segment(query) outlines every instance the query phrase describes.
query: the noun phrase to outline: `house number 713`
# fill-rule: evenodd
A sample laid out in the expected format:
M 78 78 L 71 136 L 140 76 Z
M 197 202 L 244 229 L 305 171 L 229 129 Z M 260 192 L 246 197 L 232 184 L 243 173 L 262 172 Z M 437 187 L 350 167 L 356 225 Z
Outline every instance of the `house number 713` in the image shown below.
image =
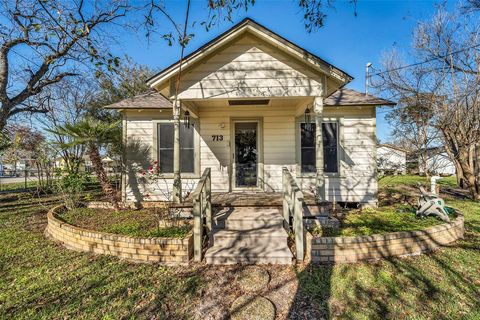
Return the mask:
M 223 135 L 212 135 L 213 142 L 214 141 L 223 141 Z

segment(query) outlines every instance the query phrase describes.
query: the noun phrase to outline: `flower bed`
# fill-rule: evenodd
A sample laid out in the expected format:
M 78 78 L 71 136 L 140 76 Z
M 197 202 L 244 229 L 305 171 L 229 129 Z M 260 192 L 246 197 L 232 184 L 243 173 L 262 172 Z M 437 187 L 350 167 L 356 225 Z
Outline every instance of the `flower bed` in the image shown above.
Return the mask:
M 451 222 L 429 227 L 420 231 L 412 231 L 396 232 L 367 236 L 345 237 L 315 237 L 311 234 L 307 232 L 307 251 L 310 255 L 311 261 L 321 263 L 351 263 L 363 260 L 372 260 L 397 256 L 417 255 L 435 250 L 443 246 L 447 246 L 464 236 L 464 217 L 457 211 L 457 217 Z
M 91 230 L 72 225 L 63 221 L 59 217 L 59 213 L 63 206 L 58 206 L 49 211 L 47 217 L 48 222 L 46 234 L 52 238 L 60 242 L 67 247 L 76 250 L 111 255 L 137 262 L 157 262 L 170 265 L 187 264 L 193 254 L 193 235 L 191 231 L 182 237 L 136 237 Z

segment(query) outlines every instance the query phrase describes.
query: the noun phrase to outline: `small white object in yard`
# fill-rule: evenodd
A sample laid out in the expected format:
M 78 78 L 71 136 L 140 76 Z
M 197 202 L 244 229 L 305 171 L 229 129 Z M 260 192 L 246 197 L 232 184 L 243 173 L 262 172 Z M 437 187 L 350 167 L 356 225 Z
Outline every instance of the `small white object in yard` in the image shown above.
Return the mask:
M 434 194 L 438 193 L 436 191 L 436 181 L 440 179 L 442 177 L 438 176 L 432 176 L 431 179 L 431 193 L 436 193 Z

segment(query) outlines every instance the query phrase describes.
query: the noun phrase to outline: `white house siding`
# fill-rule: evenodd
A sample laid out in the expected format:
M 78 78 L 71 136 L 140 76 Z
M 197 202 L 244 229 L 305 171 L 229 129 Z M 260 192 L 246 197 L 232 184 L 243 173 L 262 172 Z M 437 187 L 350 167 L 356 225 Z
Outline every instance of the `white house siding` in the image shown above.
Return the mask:
M 149 184 L 142 174 L 156 159 L 156 148 L 154 142 L 155 137 L 154 132 L 158 121 L 172 119 L 172 113 L 168 110 L 140 110 L 124 111 L 124 125 L 126 125 L 127 152 L 126 156 L 127 160 L 127 169 L 128 173 L 125 182 L 125 200 L 129 202 L 134 202 L 150 200 L 164 201 L 168 199 L 167 195 L 172 189 L 173 179 L 160 179 L 157 184 Z M 199 179 L 183 179 L 183 188 L 185 192 L 192 191 Z M 145 197 L 148 193 L 149 197 Z
M 442 175 L 456 175 L 456 169 L 454 164 L 446 152 L 443 152 L 435 155 L 430 155 L 427 160 L 427 165 L 430 172 L 435 174 Z M 421 170 L 422 175 L 424 172 L 424 170 Z
M 281 191 L 282 185 L 281 167 L 287 166 L 293 173 L 297 174 L 297 123 L 295 114 L 298 104 L 306 100 L 294 99 L 278 99 L 272 101 L 270 106 L 228 106 L 226 100 L 197 101 L 196 106 L 200 119 L 192 119 L 200 133 L 200 147 L 196 152 L 200 160 L 199 175 L 209 166 L 212 171 L 212 191 L 217 192 L 226 192 L 230 190 L 231 142 L 231 119 L 260 119 L 263 133 L 263 176 L 261 177 L 265 192 Z M 325 120 L 341 122 L 339 139 L 341 144 L 339 152 L 341 169 L 339 176 L 326 176 L 326 195 L 328 201 L 347 202 L 375 202 L 377 192 L 375 150 L 375 112 L 373 107 L 325 107 L 324 114 Z M 130 144 L 134 141 L 141 145 L 140 151 L 136 148 L 130 148 L 127 157 L 131 173 L 127 176 L 126 193 L 126 201 L 155 200 L 166 200 L 165 195 L 172 187 L 172 179 L 161 180 L 158 186 L 147 185 L 139 172 L 149 166 L 155 158 L 154 131 L 157 121 L 164 119 L 171 119 L 171 113 L 167 111 L 160 112 L 144 110 L 140 112 L 129 110 L 126 114 L 127 139 Z M 315 177 L 302 177 L 299 172 L 296 178 L 304 190 L 310 190 L 315 184 Z M 193 191 L 198 178 L 183 178 L 183 188 L 185 192 Z M 223 135 L 223 141 L 213 141 L 212 135 Z M 147 193 L 151 195 L 147 200 L 141 197 Z M 162 192 L 157 191 L 158 187 L 162 188 Z
M 325 182 L 326 198 L 328 201 L 345 202 L 352 202 L 371 203 L 376 202 L 377 196 L 376 163 L 376 124 L 375 111 L 374 107 L 365 107 L 361 108 L 351 107 L 326 107 L 324 110 L 324 118 L 336 118 L 343 119 L 343 128 L 340 129 L 340 137 L 341 144 L 339 152 L 340 162 L 340 174 L 335 176 L 329 175 L 325 175 Z M 302 177 L 298 179 L 304 190 L 314 189 L 315 183 L 315 177 Z
M 381 146 L 377 148 L 377 155 L 378 171 L 386 171 L 399 173 L 404 174 L 406 173 L 406 152 L 386 146 Z
M 242 35 L 208 57 L 186 69 L 183 73 L 179 97 L 184 100 L 193 99 L 207 99 L 257 97 L 287 97 L 318 96 L 322 94 L 325 79 L 323 75 L 311 72 L 306 65 L 264 41 L 258 39 L 252 35 Z M 169 88 L 174 88 L 174 81 Z M 167 95 L 176 91 L 170 90 Z
M 260 145 L 263 150 L 263 177 L 260 177 L 266 191 L 281 190 L 281 172 L 284 165 L 294 170 L 295 165 L 295 108 L 299 101 L 294 99 L 283 99 L 279 100 L 273 100 L 269 106 L 228 106 L 226 101 L 197 102 L 200 119 L 201 143 L 201 165 L 202 171 L 209 166 L 212 171 L 212 191 L 228 191 L 230 187 L 229 172 L 231 157 L 231 143 L 235 143 L 231 136 L 232 126 L 231 119 L 258 119 L 263 130 L 263 141 Z M 223 135 L 223 141 L 213 141 L 212 135 Z

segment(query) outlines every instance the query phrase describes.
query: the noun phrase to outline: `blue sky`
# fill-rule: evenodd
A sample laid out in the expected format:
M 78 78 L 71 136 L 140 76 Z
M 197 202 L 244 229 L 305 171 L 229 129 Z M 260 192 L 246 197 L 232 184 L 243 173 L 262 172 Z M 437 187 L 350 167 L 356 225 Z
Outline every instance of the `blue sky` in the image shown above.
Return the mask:
M 234 22 L 250 17 L 275 32 L 342 69 L 355 78 L 348 87 L 362 91 L 364 90 L 365 63 L 370 62 L 379 67 L 382 53 L 394 47 L 400 50 L 407 50 L 411 43 L 412 34 L 417 22 L 429 18 L 436 10 L 435 1 L 367 1 L 359 0 L 357 4 L 357 16 L 355 17 L 353 4 L 349 1 L 334 1 L 334 8 L 326 8 L 327 17 L 324 28 L 310 34 L 305 31 L 301 13 L 297 5 L 298 0 L 274 1 L 257 0 L 258 2 L 246 12 L 241 10 L 234 14 Z M 178 60 L 180 53 L 179 45 L 170 47 L 163 40 L 153 40 L 148 44 L 143 34 L 132 33 L 119 35 L 114 51 L 118 55 L 127 55 L 137 62 L 154 68 L 161 69 Z M 198 25 L 188 31 L 195 34 L 186 51 L 187 54 L 232 26 L 230 22 L 224 22 L 208 32 Z M 170 14 L 180 22 L 184 19 L 186 1 L 166 1 L 166 7 Z M 378 109 L 377 134 L 382 141 L 388 141 L 390 129 L 384 119 L 385 109 Z M 204 19 L 209 12 L 205 7 L 206 1 L 192 1 L 190 21 Z M 160 32 L 170 30 L 170 25 L 166 23 L 159 27 Z

